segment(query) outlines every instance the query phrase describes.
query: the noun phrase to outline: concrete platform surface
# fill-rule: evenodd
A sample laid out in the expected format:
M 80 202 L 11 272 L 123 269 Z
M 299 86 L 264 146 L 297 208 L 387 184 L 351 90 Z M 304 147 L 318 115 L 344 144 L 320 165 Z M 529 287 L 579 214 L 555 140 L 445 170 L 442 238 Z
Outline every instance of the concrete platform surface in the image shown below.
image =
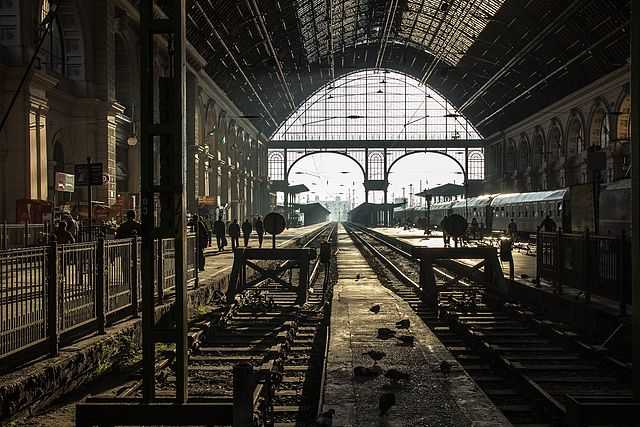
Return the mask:
M 381 284 L 375 273 L 341 226 L 339 232 L 337 259 L 338 267 L 338 282 L 334 288 L 326 382 L 323 410 L 335 409 L 334 426 L 505 426 L 510 424 L 431 331 L 404 301 Z M 353 376 L 353 369 L 357 366 L 372 367 L 372 360 L 364 353 L 370 350 L 384 351 L 387 355 L 378 363 L 383 372 L 378 377 L 364 381 Z M 413 347 L 402 346 L 396 338 L 381 340 L 377 336 L 380 327 L 396 330 L 398 334 L 414 335 L 417 339 Z M 382 393 L 393 392 L 397 402 L 384 418 L 379 416 L 379 399 Z M 383 374 L 391 368 L 411 374 L 409 382 L 402 380 L 394 387 Z M 442 360 L 448 360 L 453 367 L 449 376 L 440 372 L 439 367 Z M 409 319 L 412 326 L 407 330 L 396 329 L 395 322 L 402 319 Z M 368 310 L 374 304 L 381 304 L 381 310 L 377 315 Z

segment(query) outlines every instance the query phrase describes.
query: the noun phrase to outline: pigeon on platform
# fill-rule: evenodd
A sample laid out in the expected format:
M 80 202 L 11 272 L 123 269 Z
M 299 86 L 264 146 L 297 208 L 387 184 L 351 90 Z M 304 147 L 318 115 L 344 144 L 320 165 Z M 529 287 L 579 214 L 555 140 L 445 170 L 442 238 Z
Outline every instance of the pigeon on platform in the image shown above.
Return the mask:
M 397 322 L 396 323 L 396 327 L 400 329 L 408 329 L 410 326 L 410 320 L 408 319 L 403 319 Z
M 380 312 L 381 308 L 380 304 L 376 304 L 372 306 L 371 306 L 369 310 L 371 312 L 375 314 L 378 314 Z
M 353 371 L 354 371 L 354 377 L 359 378 L 374 378 L 381 374 L 381 369 L 377 366 L 370 367 L 356 366 Z
M 357 273 L 356 278 L 356 280 L 359 280 L 361 276 L 360 277 L 360 273 Z
M 377 337 L 380 339 L 388 339 L 394 337 L 395 337 L 396 332 L 395 331 L 388 328 L 378 328 L 378 333 Z
M 396 338 L 400 341 L 402 345 L 409 346 L 413 346 L 415 342 L 415 336 L 411 335 L 401 335 Z
M 379 406 L 380 416 L 386 415 L 389 410 L 396 404 L 396 399 L 395 394 L 391 393 L 385 393 L 380 396 L 379 401 Z
M 317 418 L 315 422 L 315 426 L 320 427 L 331 427 L 333 424 L 333 417 L 335 414 L 335 410 L 333 409 L 329 409 L 329 410 L 321 413 Z
M 386 355 L 386 353 L 382 351 L 370 350 L 368 351 L 363 353 L 363 355 L 368 355 L 374 362 L 374 364 L 377 364 L 377 362 L 383 359 Z
M 448 375 L 451 371 L 451 363 L 446 360 L 444 360 L 440 363 L 439 368 L 440 370 L 443 374 Z
M 406 381 L 410 380 L 410 374 L 403 372 L 400 371 L 396 369 L 392 368 L 393 369 L 389 369 L 385 374 L 385 377 L 389 379 L 394 384 L 401 380 L 406 380 Z

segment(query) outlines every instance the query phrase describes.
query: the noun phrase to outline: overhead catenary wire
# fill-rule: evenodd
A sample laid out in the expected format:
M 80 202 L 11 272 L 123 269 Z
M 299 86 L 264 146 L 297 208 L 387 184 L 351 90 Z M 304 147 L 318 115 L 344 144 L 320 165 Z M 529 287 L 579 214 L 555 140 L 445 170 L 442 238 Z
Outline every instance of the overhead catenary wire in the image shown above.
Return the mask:
M 216 38 L 233 62 L 239 72 L 242 76 L 253 93 L 275 126 L 279 126 L 271 112 L 267 107 L 241 66 L 237 59 L 215 27 L 212 21 L 208 17 L 199 2 L 193 2 L 194 6 L 198 8 L 201 15 L 210 27 L 211 32 Z

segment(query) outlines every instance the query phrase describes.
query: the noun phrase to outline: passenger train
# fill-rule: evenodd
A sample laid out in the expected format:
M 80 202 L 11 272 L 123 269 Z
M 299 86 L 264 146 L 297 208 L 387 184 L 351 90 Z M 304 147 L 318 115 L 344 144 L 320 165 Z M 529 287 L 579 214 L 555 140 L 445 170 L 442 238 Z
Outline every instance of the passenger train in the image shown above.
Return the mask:
M 486 195 L 453 201 L 432 204 L 430 210 L 430 225 L 437 227 L 447 214 L 458 214 L 466 218 L 470 223 L 474 216 L 482 229 L 497 231 L 506 231 L 512 218 L 517 225 L 519 233 L 524 234 L 534 233 L 547 214 L 564 232 L 580 232 L 588 228 L 593 231 L 594 217 L 592 185 L 586 184 L 557 190 L 536 192 Z M 631 234 L 631 179 L 624 179 L 601 187 L 599 198 L 599 235 L 619 235 L 623 233 Z M 426 208 L 413 208 L 405 211 L 395 212 L 395 217 L 402 222 L 416 223 L 421 218 L 426 218 Z

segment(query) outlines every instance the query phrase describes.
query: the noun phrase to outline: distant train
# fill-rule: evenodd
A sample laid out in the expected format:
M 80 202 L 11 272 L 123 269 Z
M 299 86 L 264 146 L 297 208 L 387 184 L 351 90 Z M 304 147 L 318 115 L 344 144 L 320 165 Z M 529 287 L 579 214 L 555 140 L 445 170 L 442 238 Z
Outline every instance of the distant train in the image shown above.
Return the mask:
M 536 192 L 486 195 L 459 200 L 432 204 L 430 210 L 430 224 L 437 227 L 445 215 L 456 213 L 466 218 L 470 223 L 474 216 L 483 229 L 496 231 L 505 231 L 512 218 L 517 225 L 520 233 L 525 234 L 534 233 L 547 214 L 551 217 L 558 227 L 567 232 L 580 232 L 588 228 L 593 232 L 594 216 L 592 186 L 587 184 L 557 190 Z M 599 196 L 598 233 L 602 235 L 609 235 L 631 234 L 631 179 L 624 179 L 601 187 Z M 426 208 L 413 208 L 405 211 L 395 212 L 395 219 L 403 222 L 416 223 L 424 221 L 426 214 Z

